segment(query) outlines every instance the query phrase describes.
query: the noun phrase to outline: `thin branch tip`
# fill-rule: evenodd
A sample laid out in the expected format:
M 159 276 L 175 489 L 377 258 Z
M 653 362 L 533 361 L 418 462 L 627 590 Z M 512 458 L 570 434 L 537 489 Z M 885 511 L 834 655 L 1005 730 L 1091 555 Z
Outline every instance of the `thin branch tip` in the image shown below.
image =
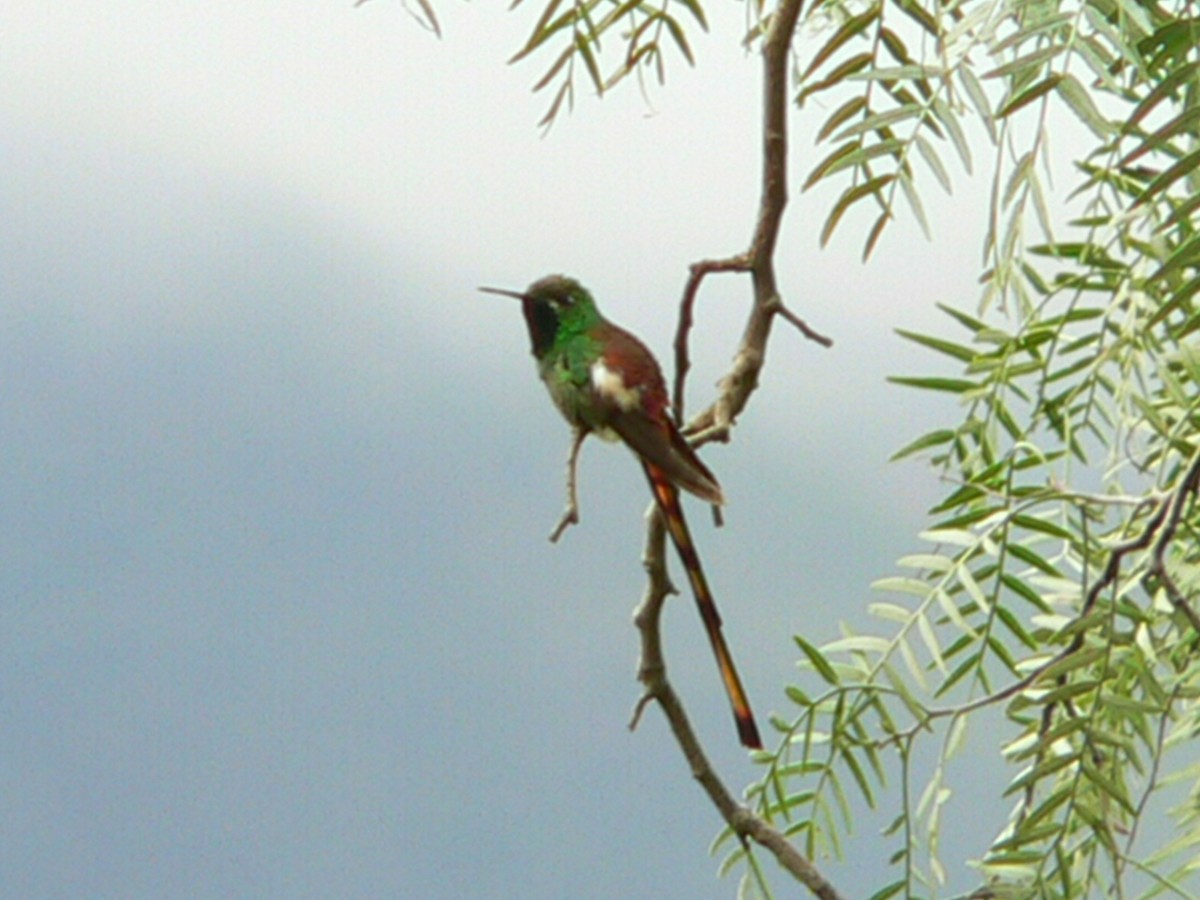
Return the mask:
M 654 698 L 649 692 L 642 694 L 635 705 L 631 718 L 628 724 L 628 730 L 634 733 L 640 723 L 643 713 L 646 708 Z
M 785 305 L 781 299 L 777 299 L 777 304 L 775 308 L 775 313 L 781 316 L 798 330 L 806 338 L 827 348 L 831 348 L 834 343 L 833 339 L 815 330 Z

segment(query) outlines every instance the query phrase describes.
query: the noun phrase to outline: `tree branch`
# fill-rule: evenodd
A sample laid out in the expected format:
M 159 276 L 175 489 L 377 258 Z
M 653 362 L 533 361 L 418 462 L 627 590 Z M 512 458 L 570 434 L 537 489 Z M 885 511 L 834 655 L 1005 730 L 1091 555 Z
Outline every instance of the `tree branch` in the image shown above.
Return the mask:
M 679 320 L 674 344 L 675 356 L 675 372 L 673 396 L 673 411 L 677 422 L 683 423 L 684 397 L 685 384 L 690 365 L 689 338 L 694 319 L 694 304 L 701 282 L 708 274 L 716 272 L 744 272 L 750 269 L 750 261 L 745 253 L 722 260 L 705 260 L 694 263 L 689 267 L 689 275 L 680 305 Z
M 688 339 L 693 320 L 695 299 L 702 279 L 712 272 L 750 272 L 755 298 L 744 328 L 742 340 L 728 373 L 721 381 L 717 399 L 687 425 L 696 443 L 728 439 L 729 429 L 758 384 L 758 376 L 765 363 L 766 351 L 774 316 L 781 315 L 808 338 L 828 347 L 833 341 L 813 329 L 784 306 L 778 290 L 774 266 L 774 254 L 788 197 L 787 166 L 788 58 L 803 0 L 782 0 L 772 17 L 762 45 L 764 75 L 762 147 L 763 167 L 758 215 L 749 250 L 726 259 L 701 261 L 692 265 L 681 303 L 675 343 L 676 366 L 674 403 L 677 420 L 683 422 L 685 379 L 689 368 Z
M 695 443 L 726 439 L 731 426 L 758 384 L 774 317 L 780 315 L 811 339 L 828 346 L 833 342 L 812 329 L 783 305 L 776 285 L 774 253 L 787 198 L 787 156 L 788 58 L 803 0 L 780 0 L 763 40 L 763 174 L 758 216 L 749 251 L 728 258 L 699 261 L 691 266 L 681 302 L 675 344 L 674 414 L 682 424 L 686 379 L 690 367 L 689 340 L 699 288 L 706 275 L 719 272 L 747 272 L 751 274 L 755 295 L 737 353 L 712 405 L 687 426 Z M 822 900 L 838 900 L 838 892 L 803 854 L 769 823 L 738 802 L 712 768 L 689 721 L 684 706 L 668 680 L 660 636 L 660 619 L 663 602 L 673 589 L 666 571 L 664 524 L 656 505 L 649 514 L 644 559 L 648 582 L 644 598 L 634 615 L 642 646 L 638 677 L 645 689 L 634 710 L 630 726 L 635 728 L 646 706 L 654 700 L 663 711 L 693 775 L 731 829 L 746 843 L 750 839 L 770 851 L 782 867 Z
M 661 611 L 667 596 L 675 592 L 666 570 L 665 531 L 662 515 L 656 504 L 648 512 L 647 538 L 643 558 L 648 580 L 644 599 L 635 612 L 634 621 L 641 635 L 641 657 L 638 676 L 645 689 L 635 708 L 630 724 L 631 729 L 636 727 L 646 706 L 655 700 L 663 711 L 693 775 L 726 822 L 742 841 L 752 840 L 770 851 L 784 868 L 821 900 L 840 900 L 840 895 L 808 859 L 795 848 L 777 829 L 739 803 L 712 767 L 692 727 L 682 702 L 668 680 L 660 633 Z
M 1200 635 L 1200 617 L 1184 596 L 1167 570 L 1165 555 L 1173 540 L 1188 499 L 1194 499 L 1200 487 L 1200 450 L 1193 457 L 1189 467 L 1165 504 L 1165 521 L 1157 539 L 1153 544 L 1149 574 L 1155 575 L 1163 586 L 1170 601 L 1188 620 L 1194 630 Z
M 1111 548 L 1102 576 L 1087 590 L 1078 618 L 1085 618 L 1095 606 L 1104 590 L 1116 586 L 1125 557 L 1140 550 L 1151 548 L 1150 560 L 1145 576 L 1156 575 L 1170 600 L 1200 634 L 1200 617 L 1182 595 L 1167 571 L 1164 555 L 1173 538 L 1187 500 L 1195 495 L 1200 485 L 1200 450 L 1193 457 L 1188 468 L 1173 490 L 1155 501 L 1149 518 L 1138 535 Z M 1050 730 L 1058 703 L 1050 702 L 1045 705 L 1039 729 L 1039 739 L 1043 739 Z M 1068 656 L 1081 649 L 1086 633 L 1080 629 L 1060 656 Z M 1036 781 L 1031 781 L 1025 792 L 1025 812 L 1032 808 Z M 1067 676 L 1066 672 L 1057 679 L 1059 686 L 1065 685 Z

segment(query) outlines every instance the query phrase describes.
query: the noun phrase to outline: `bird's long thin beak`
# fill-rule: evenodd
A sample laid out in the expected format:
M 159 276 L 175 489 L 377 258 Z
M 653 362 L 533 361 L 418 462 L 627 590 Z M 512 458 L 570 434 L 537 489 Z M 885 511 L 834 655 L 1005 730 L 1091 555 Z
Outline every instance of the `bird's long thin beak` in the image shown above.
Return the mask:
M 482 292 L 514 298 L 520 300 L 526 300 L 526 295 L 522 293 L 509 290 L 491 287 L 484 287 L 482 286 L 477 289 Z

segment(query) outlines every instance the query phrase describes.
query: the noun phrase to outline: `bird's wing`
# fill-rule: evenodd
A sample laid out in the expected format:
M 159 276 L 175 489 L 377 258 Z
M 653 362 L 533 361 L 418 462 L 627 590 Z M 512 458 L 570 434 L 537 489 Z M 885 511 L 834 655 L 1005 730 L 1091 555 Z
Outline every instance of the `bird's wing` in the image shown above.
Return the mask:
M 609 426 L 644 460 L 658 467 L 670 480 L 681 488 L 711 503 L 724 504 L 723 494 L 715 477 L 699 458 L 671 420 L 665 417 L 653 418 L 638 408 L 628 412 L 617 412 L 610 419 Z
M 673 483 L 708 502 L 719 504 L 724 503 L 720 485 L 679 431 L 670 415 L 666 386 L 658 365 L 650 351 L 631 333 L 605 322 L 601 336 L 602 353 L 590 366 L 589 374 L 597 415 L 596 426 L 611 429 L 642 459 L 658 467 Z

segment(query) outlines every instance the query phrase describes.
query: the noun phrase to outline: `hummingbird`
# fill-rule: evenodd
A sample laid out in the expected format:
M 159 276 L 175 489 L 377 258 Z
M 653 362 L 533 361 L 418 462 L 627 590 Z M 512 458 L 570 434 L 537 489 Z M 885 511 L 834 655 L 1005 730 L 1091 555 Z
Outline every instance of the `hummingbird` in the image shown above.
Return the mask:
M 572 428 L 573 438 L 568 458 L 568 507 L 550 537 L 555 542 L 568 526 L 578 522 L 576 471 L 580 448 L 589 434 L 624 442 L 639 459 L 689 581 L 729 699 L 742 745 L 761 750 L 762 744 L 750 705 L 721 630 L 721 621 L 680 503 L 680 488 L 718 507 L 725 501 L 717 479 L 697 455 L 672 418 L 665 381 L 655 357 L 636 336 L 603 318 L 591 294 L 576 279 L 552 274 L 531 284 L 524 292 L 484 287 L 479 290 L 520 300 L 539 374 L 556 406 Z

